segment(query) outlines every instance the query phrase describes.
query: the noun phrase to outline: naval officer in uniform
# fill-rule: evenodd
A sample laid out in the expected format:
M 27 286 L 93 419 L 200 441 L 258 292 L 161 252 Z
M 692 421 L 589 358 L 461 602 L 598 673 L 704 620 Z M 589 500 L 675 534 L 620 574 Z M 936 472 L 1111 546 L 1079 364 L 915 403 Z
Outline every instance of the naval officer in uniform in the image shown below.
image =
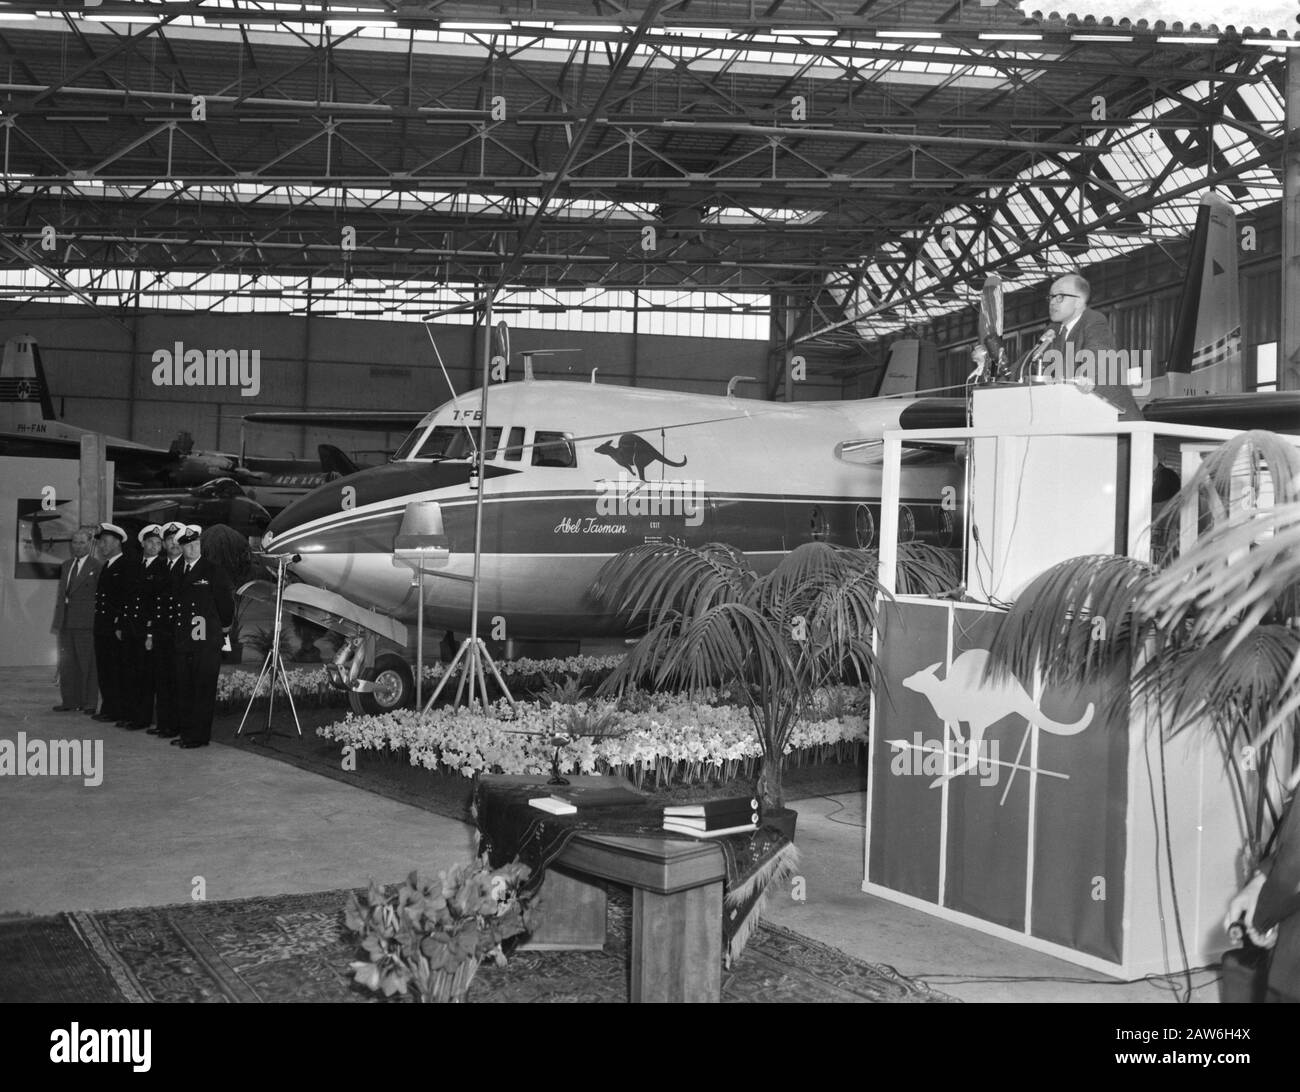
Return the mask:
M 142 528 L 137 537 L 143 551 L 132 602 L 128 640 L 131 663 L 130 715 L 128 727 L 134 730 L 146 729 L 153 723 L 156 688 L 155 660 L 153 654 L 155 632 L 159 625 L 159 599 L 168 580 L 167 562 L 162 553 L 162 527 L 156 523 Z
M 234 594 L 229 579 L 221 568 L 202 557 L 200 538 L 201 530 L 197 525 L 189 525 L 176 537 L 184 555 L 173 590 L 174 602 L 173 630 L 178 738 L 171 741 L 185 750 L 205 746 L 210 740 L 223 642 L 234 618 Z
M 176 666 L 174 654 L 175 607 L 174 597 L 175 585 L 183 566 L 182 551 L 176 540 L 178 535 L 186 529 L 186 524 L 174 521 L 162 526 L 162 545 L 163 580 L 158 590 L 150 653 L 153 659 L 156 697 L 156 725 L 148 730 L 150 734 L 169 739 L 178 737 L 176 707 Z
M 130 662 L 126 637 L 136 573 L 135 566 L 122 550 L 127 534 L 122 528 L 112 523 L 100 523 L 96 538 L 102 564 L 97 583 L 93 630 L 96 665 L 101 700 L 99 712 L 93 719 L 125 726 L 131 713 L 127 706 Z

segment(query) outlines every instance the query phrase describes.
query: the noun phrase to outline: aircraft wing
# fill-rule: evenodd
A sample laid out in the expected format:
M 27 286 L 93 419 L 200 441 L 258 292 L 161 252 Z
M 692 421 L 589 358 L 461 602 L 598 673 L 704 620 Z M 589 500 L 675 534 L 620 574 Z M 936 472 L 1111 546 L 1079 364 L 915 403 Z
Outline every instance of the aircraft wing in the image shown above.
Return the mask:
M 1149 421 L 1246 430 L 1262 429 L 1289 434 L 1300 434 L 1300 390 L 1205 395 L 1156 399 L 1142 406 L 1143 417 Z
M 408 431 L 416 426 L 428 415 L 428 410 L 412 411 L 267 411 L 250 413 L 243 416 L 244 421 L 251 423 L 323 427 L 389 432 Z
M 119 476 L 133 478 L 161 475 L 176 467 L 178 460 L 175 454 L 167 450 L 128 443 L 110 443 L 106 445 L 107 458 L 119 465 Z M 80 439 L 76 437 L 55 436 L 26 433 L 20 434 L 6 433 L 0 436 L 0 454 L 17 457 L 60 458 L 78 459 L 80 455 Z M 128 474 L 123 466 L 129 467 L 135 472 Z
M 1231 393 L 1153 399 L 1142 406 L 1143 418 L 1152 422 L 1245 430 L 1262 429 L 1289 434 L 1300 434 L 1300 391 L 1278 391 L 1274 392 Z M 921 398 L 907 406 L 900 416 L 899 426 L 905 430 L 965 427 L 967 423 L 966 402 L 959 398 Z

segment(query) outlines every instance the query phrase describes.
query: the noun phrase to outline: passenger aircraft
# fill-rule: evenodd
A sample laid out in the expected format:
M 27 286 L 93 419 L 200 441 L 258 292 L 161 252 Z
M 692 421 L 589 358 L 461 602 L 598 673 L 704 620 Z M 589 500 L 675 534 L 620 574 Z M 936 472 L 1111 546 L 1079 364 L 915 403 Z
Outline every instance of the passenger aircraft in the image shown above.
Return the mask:
M 621 625 L 587 593 L 599 567 L 618 552 L 647 542 L 730 543 L 763 568 L 800 543 L 816 540 L 867 547 L 875 544 L 882 468 L 837 456 L 836 441 L 898 428 L 911 402 L 879 399 L 792 404 L 553 380 L 528 380 L 491 386 L 483 484 L 484 507 L 480 631 L 495 638 L 557 640 L 620 634 Z M 450 557 L 426 583 L 426 624 L 463 633 L 468 629 L 476 494 L 469 482 L 481 408 L 478 391 L 459 396 L 428 414 L 389 463 L 337 480 L 291 506 L 272 521 L 263 545 L 272 554 L 297 556 L 291 570 L 299 579 L 402 621 L 416 618 L 416 594 L 409 569 L 393 565 L 394 542 L 409 502 L 439 503 Z M 959 469 L 950 457 L 921 452 L 906 472 L 902 534 L 944 545 L 953 540 Z

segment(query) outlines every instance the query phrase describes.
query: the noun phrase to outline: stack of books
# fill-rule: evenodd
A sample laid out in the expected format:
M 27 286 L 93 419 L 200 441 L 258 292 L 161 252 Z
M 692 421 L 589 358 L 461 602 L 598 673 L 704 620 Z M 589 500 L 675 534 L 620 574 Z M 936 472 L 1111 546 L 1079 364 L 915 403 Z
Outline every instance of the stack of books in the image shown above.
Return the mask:
M 713 838 L 757 829 L 760 819 L 758 798 L 734 797 L 695 804 L 665 806 L 664 811 L 663 830 L 700 838 Z

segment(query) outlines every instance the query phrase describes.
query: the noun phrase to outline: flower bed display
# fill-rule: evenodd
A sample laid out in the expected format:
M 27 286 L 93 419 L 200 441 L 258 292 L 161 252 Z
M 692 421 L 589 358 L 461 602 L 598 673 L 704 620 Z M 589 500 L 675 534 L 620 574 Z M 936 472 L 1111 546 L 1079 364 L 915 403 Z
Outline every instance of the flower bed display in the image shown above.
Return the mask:
M 571 733 L 575 720 L 606 721 L 604 738 L 576 738 L 560 747 L 559 766 L 564 773 L 613 774 L 655 787 L 754 776 L 761 751 L 748 713 L 738 706 L 710 704 L 670 695 L 644 695 L 637 710 L 620 709 L 615 702 L 591 701 L 574 705 L 519 703 L 516 716 L 503 700 L 488 713 L 445 707 L 423 715 L 413 709 L 347 719 L 316 729 L 320 736 L 356 750 L 383 753 L 405 752 L 411 764 L 433 770 L 454 771 L 470 778 L 480 772 L 539 775 L 550 770 L 555 747 L 551 740 L 558 733 Z M 850 687 L 821 692 L 811 717 L 797 724 L 785 753 L 793 763 L 851 759 L 868 736 L 866 716 L 852 709 L 865 695 Z

